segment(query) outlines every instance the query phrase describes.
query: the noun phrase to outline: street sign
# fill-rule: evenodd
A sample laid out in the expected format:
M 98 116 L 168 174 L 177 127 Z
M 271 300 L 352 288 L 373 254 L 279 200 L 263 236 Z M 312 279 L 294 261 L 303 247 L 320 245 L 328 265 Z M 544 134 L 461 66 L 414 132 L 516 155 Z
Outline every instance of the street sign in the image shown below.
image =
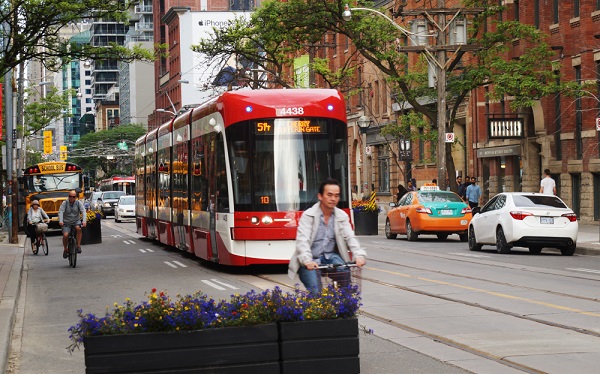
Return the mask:
M 454 133 L 445 133 L 445 142 L 448 143 L 454 143 Z
M 600 117 L 597 117 L 596 120 L 596 130 L 599 131 L 600 131 Z

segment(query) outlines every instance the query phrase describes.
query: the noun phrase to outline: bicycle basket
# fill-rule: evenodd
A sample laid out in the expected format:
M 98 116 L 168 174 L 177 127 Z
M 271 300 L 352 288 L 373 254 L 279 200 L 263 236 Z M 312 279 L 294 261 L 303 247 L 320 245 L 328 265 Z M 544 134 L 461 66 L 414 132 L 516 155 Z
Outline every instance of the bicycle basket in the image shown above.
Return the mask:
M 48 231 L 48 224 L 44 223 L 38 223 L 36 226 L 36 233 L 44 233 Z

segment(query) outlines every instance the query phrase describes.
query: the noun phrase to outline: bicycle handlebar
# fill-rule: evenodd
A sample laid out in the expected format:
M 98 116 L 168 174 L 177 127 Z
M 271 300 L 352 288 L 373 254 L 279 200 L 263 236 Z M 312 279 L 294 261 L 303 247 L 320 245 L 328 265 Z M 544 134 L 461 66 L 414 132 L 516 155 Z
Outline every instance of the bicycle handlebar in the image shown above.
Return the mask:
M 335 269 L 341 267 L 348 267 L 346 268 L 354 267 L 358 267 L 355 262 L 351 261 L 353 262 L 348 262 L 341 264 L 330 264 L 320 265 L 316 268 L 320 270 L 323 269 L 330 269 L 328 270 Z

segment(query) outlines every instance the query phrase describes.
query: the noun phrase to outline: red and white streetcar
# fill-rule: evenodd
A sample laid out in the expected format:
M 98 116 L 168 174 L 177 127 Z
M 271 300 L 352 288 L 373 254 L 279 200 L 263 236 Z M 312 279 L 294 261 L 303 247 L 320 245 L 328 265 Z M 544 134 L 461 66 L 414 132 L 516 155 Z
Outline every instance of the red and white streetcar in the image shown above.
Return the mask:
M 338 91 L 323 89 L 263 90 L 230 91 L 177 117 L 136 141 L 135 157 L 136 173 L 136 217 L 138 233 L 194 254 L 203 259 L 233 266 L 287 263 L 295 247 L 297 222 L 303 211 L 316 203 L 319 184 L 328 177 L 336 178 L 342 185 L 341 198 L 338 206 L 349 214 L 350 198 L 346 111 L 344 100 Z

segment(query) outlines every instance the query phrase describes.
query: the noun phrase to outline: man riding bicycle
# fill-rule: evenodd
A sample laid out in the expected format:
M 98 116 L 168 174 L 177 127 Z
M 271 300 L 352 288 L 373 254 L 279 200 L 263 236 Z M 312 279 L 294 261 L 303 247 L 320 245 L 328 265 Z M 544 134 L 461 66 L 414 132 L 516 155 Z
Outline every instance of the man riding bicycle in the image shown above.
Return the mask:
M 62 228 L 63 238 L 63 258 L 68 258 L 68 251 L 67 247 L 68 243 L 68 239 L 71 228 L 75 226 L 77 243 L 77 253 L 81 253 L 81 249 L 82 227 L 86 227 L 86 210 L 84 204 L 79 200 L 77 200 L 77 194 L 75 190 L 69 192 L 68 199 L 62 203 L 58 213 L 59 224 Z

